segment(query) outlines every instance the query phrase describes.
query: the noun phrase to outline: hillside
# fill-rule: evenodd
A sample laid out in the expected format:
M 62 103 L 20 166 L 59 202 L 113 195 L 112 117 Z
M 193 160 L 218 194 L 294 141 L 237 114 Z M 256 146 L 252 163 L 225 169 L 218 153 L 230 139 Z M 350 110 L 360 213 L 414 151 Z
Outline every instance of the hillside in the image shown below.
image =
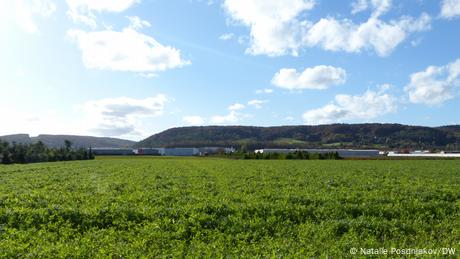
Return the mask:
M 64 145 L 64 141 L 68 140 L 72 142 L 74 147 L 107 147 L 118 148 L 131 147 L 136 143 L 132 141 L 114 138 L 100 137 L 83 136 L 69 135 L 40 135 L 36 137 L 31 137 L 26 134 L 17 134 L 15 135 L 0 136 L 0 140 L 6 141 L 11 143 L 14 142 L 24 144 L 37 143 L 35 142 L 41 141 L 49 147 L 60 147 Z
M 331 125 L 305 126 L 254 127 L 250 126 L 213 126 L 173 128 L 154 135 L 136 144 L 135 147 L 183 147 L 216 146 L 230 146 L 249 149 L 277 147 L 286 148 L 308 148 L 319 147 L 342 148 L 370 148 L 391 149 L 396 148 L 429 149 L 435 148 L 453 150 L 460 148 L 460 126 L 447 126 L 434 128 L 430 127 L 401 125 L 402 124 L 332 124 Z

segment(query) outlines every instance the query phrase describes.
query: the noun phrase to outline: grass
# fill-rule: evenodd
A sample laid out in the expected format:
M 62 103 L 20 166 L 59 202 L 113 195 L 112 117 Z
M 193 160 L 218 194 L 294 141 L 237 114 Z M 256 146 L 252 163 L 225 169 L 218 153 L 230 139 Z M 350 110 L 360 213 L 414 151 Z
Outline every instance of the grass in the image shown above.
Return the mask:
M 275 145 L 281 145 L 279 146 L 286 145 L 292 145 L 299 144 L 297 145 L 306 144 L 309 142 L 305 141 L 299 140 L 291 138 L 278 138 L 280 139 L 276 139 L 274 142 Z
M 376 248 L 455 248 L 457 256 L 460 248 L 460 160 L 406 161 L 322 161 L 236 160 L 189 158 L 110 157 L 92 161 L 48 163 L 24 165 L 0 166 L 0 257 L 190 257 L 273 257 L 350 256 L 349 251 L 351 247 Z

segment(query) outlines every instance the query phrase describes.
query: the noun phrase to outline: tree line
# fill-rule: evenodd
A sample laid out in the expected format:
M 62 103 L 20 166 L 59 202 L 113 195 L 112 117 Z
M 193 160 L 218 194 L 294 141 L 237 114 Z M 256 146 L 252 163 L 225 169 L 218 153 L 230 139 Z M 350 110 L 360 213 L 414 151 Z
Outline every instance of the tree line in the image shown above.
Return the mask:
M 313 153 L 299 150 L 294 152 L 286 153 L 265 153 L 247 152 L 241 151 L 222 155 L 227 158 L 240 159 L 244 159 L 267 160 L 337 160 L 341 158 L 337 152 L 317 153 Z M 216 156 L 223 156 L 221 155 Z
M 37 143 L 29 144 L 20 144 L 13 142 L 12 144 L 0 140 L 0 159 L 2 164 L 20 164 L 42 162 L 70 161 L 73 160 L 89 160 L 94 159 L 94 155 L 91 149 L 78 148 L 80 149 L 72 148 L 72 143 L 66 139 L 62 148 L 48 148 L 43 142 L 39 141 Z
M 243 150 L 252 150 L 264 148 L 341 148 L 345 149 L 354 148 L 392 150 L 408 149 L 413 150 L 428 150 L 432 149 L 443 150 L 460 150 L 460 126 L 456 125 L 440 127 L 427 127 L 396 124 L 332 124 L 330 125 L 308 126 L 253 127 L 249 126 L 214 126 L 192 127 L 173 128 L 154 135 L 136 144 L 135 147 L 202 147 L 206 146 L 233 147 Z

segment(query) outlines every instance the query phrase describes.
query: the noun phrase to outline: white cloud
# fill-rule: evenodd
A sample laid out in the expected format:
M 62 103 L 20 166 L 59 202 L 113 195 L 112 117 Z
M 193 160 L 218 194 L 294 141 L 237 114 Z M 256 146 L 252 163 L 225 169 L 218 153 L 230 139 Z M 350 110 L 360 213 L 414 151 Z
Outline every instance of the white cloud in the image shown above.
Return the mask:
M 397 101 L 395 97 L 385 92 L 388 87 L 382 87 L 377 91 L 368 90 L 362 95 L 358 95 L 354 96 L 350 95 L 337 95 L 334 101 L 320 108 L 307 111 L 303 115 L 303 117 L 305 124 L 312 125 L 332 123 L 354 120 L 369 120 L 388 113 L 395 112 L 397 109 Z
M 227 124 L 234 124 L 242 120 L 242 119 L 247 117 L 247 115 L 236 111 L 245 109 L 245 105 L 240 103 L 236 103 L 234 104 L 233 104 L 228 107 L 229 113 L 230 114 L 224 115 L 218 115 L 212 116 L 208 121 L 212 124 L 220 124 L 218 125 Z M 251 104 L 247 103 L 249 104 L 247 105 L 253 105 Z
M 249 115 L 237 111 L 243 110 L 246 106 L 240 103 L 235 103 L 227 107 L 229 113 L 225 115 L 215 115 L 207 118 L 200 116 L 187 116 L 183 117 L 183 121 L 188 125 L 192 125 L 192 126 L 212 124 L 217 125 L 223 125 L 234 124 L 249 116 Z M 248 103 L 248 105 L 257 106 L 257 108 L 261 108 L 259 106 L 266 101 L 253 100 Z
M 15 76 L 19 78 L 23 78 L 27 75 L 26 74 L 22 68 L 17 68 L 15 72 Z
M 259 100 L 256 99 L 248 101 L 248 105 L 254 107 L 254 108 L 259 109 L 263 107 L 261 106 L 269 101 L 265 100 Z
M 113 117 L 145 116 L 149 117 L 153 116 L 154 117 L 164 114 L 163 113 L 164 106 L 168 99 L 165 95 L 161 94 L 156 96 L 143 99 L 136 99 L 124 97 L 116 98 L 111 98 L 94 101 L 87 102 L 85 105 L 87 111 L 91 111 L 100 114 L 104 116 Z
M 206 119 L 200 116 L 186 116 L 182 118 L 184 119 L 183 120 L 187 125 L 194 126 L 204 125 L 206 121 Z
M 65 121 L 64 118 L 69 115 L 60 113 L 57 109 L 41 110 L 37 111 L 31 110 L 26 110 L 10 109 L 6 107 L 0 107 L 3 110 L 7 110 L 9 111 L 1 114 L 2 118 L 9 123 L 3 123 L 0 131 L 0 135 L 16 134 L 20 133 L 29 134 L 36 136 L 40 134 L 82 134 L 86 132 L 78 130 L 78 124 L 73 121 Z
M 367 10 L 369 6 L 368 4 L 368 0 L 355 0 L 351 5 L 352 9 L 351 13 L 354 14 Z
M 249 41 L 249 37 L 247 36 L 241 35 L 243 36 L 239 36 L 237 40 L 237 41 L 240 45 L 244 44 Z
M 164 94 L 159 94 L 155 96 L 143 99 L 137 99 L 124 97 L 116 98 L 110 98 L 88 102 L 84 104 L 82 108 L 86 113 L 87 118 L 85 120 L 90 127 L 89 131 L 105 136 L 117 137 L 127 135 L 141 135 L 140 130 L 142 127 L 142 119 L 156 117 L 163 115 L 164 111 L 164 105 L 168 102 L 168 98 Z
M 256 94 L 270 94 L 274 92 L 274 90 L 269 88 L 264 88 L 266 89 L 260 89 L 256 90 Z
M 254 55 L 263 54 L 274 56 L 289 54 L 297 55 L 299 49 L 301 46 L 298 33 L 302 31 L 305 24 L 297 19 L 297 16 L 303 12 L 313 8 L 315 2 L 312 0 L 286 0 L 282 1 L 272 0 L 225 0 L 223 6 L 232 18 L 234 20 L 250 27 L 250 46 L 246 52 Z
M 458 93 L 460 82 L 460 59 L 444 66 L 430 66 L 424 71 L 415 73 L 410 76 L 410 83 L 405 87 L 405 91 L 409 94 L 409 98 L 412 103 L 420 103 L 430 105 L 438 105 L 447 100 L 454 98 Z
M 233 39 L 235 36 L 233 33 L 226 33 L 222 35 L 218 38 L 221 40 L 225 41 Z
M 56 6 L 54 2 L 50 0 L 17 0 L 13 1 L 9 0 L 2 0 L 0 3 L 0 22 L 3 23 L 9 24 L 10 22 L 14 23 L 21 28 L 24 32 L 32 34 L 39 34 L 40 32 L 39 27 L 37 23 L 37 18 L 46 18 L 52 15 L 56 10 Z
M 69 30 L 67 33 L 69 37 L 77 43 L 82 53 L 83 64 L 90 69 L 137 72 L 156 72 L 181 67 L 190 63 L 190 61 L 183 60 L 179 50 L 169 46 L 165 46 L 156 41 L 154 38 L 139 32 L 130 27 L 120 31 L 106 30 L 102 31 L 90 32 L 79 30 Z
M 392 0 L 370 0 L 371 3 L 374 8 L 374 10 L 372 14 L 373 17 L 377 17 L 389 11 L 392 5 Z
M 341 68 L 337 68 L 332 66 L 327 66 L 321 65 L 310 68 L 306 68 L 303 72 L 299 72 L 295 69 L 290 69 L 284 68 L 275 74 L 271 83 L 279 87 L 291 90 L 312 89 L 320 89 L 320 90 L 329 88 L 330 86 L 344 84 L 346 80 L 347 75 L 345 70 Z
M 416 39 L 411 41 L 411 45 L 412 47 L 416 47 L 420 45 L 422 43 L 423 39 L 422 38 L 418 38 Z
M 376 17 L 372 17 L 362 24 L 355 24 L 351 21 L 346 19 L 341 21 L 331 18 L 323 18 L 311 27 L 306 36 L 306 41 L 309 46 L 319 46 L 326 50 L 333 51 L 343 51 L 355 53 L 365 49 L 369 50 L 373 49 L 379 56 L 386 56 L 391 53 L 394 49 L 406 39 L 409 33 L 427 30 L 430 28 L 431 18 L 428 14 L 423 14 L 417 19 L 410 17 L 403 17 L 398 20 L 393 20 L 389 22 L 385 22 Z
M 204 3 L 208 5 L 213 5 L 215 2 L 215 0 L 189 0 L 189 2 L 193 2 Z
M 144 78 L 152 78 L 157 77 L 157 74 L 153 73 L 141 73 L 138 75 Z
M 230 105 L 228 108 L 228 110 L 240 110 L 245 108 L 245 105 L 238 103 L 237 103 Z
M 236 123 L 241 120 L 242 115 L 233 110 L 227 115 L 220 115 L 212 116 L 210 120 L 211 124 L 232 124 Z
M 385 84 L 379 85 L 377 88 L 378 91 L 376 91 L 380 94 L 384 93 L 389 90 L 393 88 L 393 85 L 387 83 Z
M 139 1 L 140 0 L 66 0 L 68 5 L 69 9 L 67 13 L 70 18 L 75 22 L 80 22 L 89 26 L 93 29 L 97 27 L 96 17 L 95 13 L 106 12 L 111 12 L 118 13 L 124 11 Z
M 127 16 L 128 20 L 129 18 L 130 23 L 129 27 L 135 30 L 137 30 L 141 29 L 145 27 L 151 27 L 151 24 L 147 21 L 141 19 L 137 16 Z
M 246 52 L 253 55 L 260 55 L 277 56 L 289 54 L 296 56 L 303 49 L 309 47 L 320 47 L 329 51 L 343 51 L 355 53 L 364 50 L 372 50 L 381 56 L 386 56 L 391 52 L 408 37 L 410 33 L 426 30 L 430 28 L 431 18 L 428 14 L 423 14 L 417 19 L 405 16 L 386 22 L 379 18 L 391 8 L 391 0 L 372 0 L 355 2 L 355 12 L 362 11 L 372 7 L 372 13 L 366 22 L 357 24 L 348 19 L 338 20 L 331 17 L 323 18 L 315 23 L 303 18 L 306 11 L 311 10 L 316 2 L 312 0 L 297 0 L 279 1 L 253 0 L 249 1 L 239 0 L 225 0 L 224 7 L 232 19 L 250 28 L 250 45 Z
M 158 117 L 166 114 L 165 107 L 172 100 L 164 95 L 159 94 L 146 98 L 128 98 L 124 97 L 118 98 L 97 99 L 75 105 L 68 105 L 65 107 L 56 106 L 54 102 L 48 102 L 45 106 L 30 105 L 28 100 L 22 101 L 16 97 L 15 103 L 21 103 L 15 109 L 11 109 L 9 102 L 5 102 L 0 103 L 0 111 L 9 111 L 0 114 L 9 123 L 3 124 L 0 128 L 0 135 L 26 133 L 35 136 L 39 134 L 58 134 L 81 135 L 110 136 L 136 140 L 149 136 L 155 131 L 160 130 L 154 126 L 158 125 Z
M 371 8 L 373 9 L 372 13 L 372 17 L 377 17 L 385 13 L 390 9 L 392 4 L 392 0 L 357 0 L 353 2 L 352 1 L 351 7 L 352 5 L 352 14 L 354 14 L 365 11 Z
M 446 18 L 453 18 L 457 16 L 460 16 L 460 0 L 443 0 L 441 6 L 441 17 Z

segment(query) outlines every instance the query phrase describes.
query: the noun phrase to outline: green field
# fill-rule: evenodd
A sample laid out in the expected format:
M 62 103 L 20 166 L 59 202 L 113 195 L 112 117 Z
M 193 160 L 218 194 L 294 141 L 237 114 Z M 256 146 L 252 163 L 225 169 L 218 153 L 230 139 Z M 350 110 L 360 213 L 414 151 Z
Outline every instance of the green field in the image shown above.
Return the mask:
M 460 253 L 460 160 L 408 161 L 322 161 L 236 160 L 193 158 L 106 158 L 92 161 L 46 163 L 40 164 L 0 166 L 0 257 L 163 257 L 254 257 L 350 256 L 349 251 L 352 247 L 375 248 L 455 248 L 457 257 Z

